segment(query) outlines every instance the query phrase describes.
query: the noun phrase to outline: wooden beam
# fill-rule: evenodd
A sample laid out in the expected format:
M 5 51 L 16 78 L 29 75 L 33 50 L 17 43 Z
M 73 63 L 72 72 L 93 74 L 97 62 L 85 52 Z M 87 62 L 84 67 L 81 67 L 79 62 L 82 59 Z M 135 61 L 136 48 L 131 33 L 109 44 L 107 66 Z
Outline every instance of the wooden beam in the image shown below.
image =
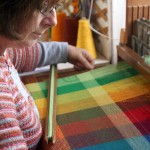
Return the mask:
M 117 46 L 118 54 L 120 57 L 126 61 L 132 66 L 136 69 L 150 82 L 150 66 L 146 64 L 142 58 L 135 52 L 130 48 L 126 46 Z
M 135 6 L 140 5 L 138 6 L 143 5 L 141 6 L 145 5 L 149 5 L 148 4 L 150 5 L 150 0 L 128 0 L 127 2 L 128 6 Z

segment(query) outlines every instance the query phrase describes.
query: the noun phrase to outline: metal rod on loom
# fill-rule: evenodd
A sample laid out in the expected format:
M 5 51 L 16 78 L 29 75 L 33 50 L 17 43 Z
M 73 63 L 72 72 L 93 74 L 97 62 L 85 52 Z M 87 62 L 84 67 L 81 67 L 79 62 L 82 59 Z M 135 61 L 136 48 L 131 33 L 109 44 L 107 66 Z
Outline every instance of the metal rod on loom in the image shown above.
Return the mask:
M 56 139 L 56 134 L 55 136 L 56 132 L 56 89 L 57 85 L 56 87 L 57 81 L 57 71 L 56 73 L 57 67 L 54 65 L 53 64 L 50 68 L 49 80 L 48 89 L 48 105 L 46 121 L 45 134 L 45 139 L 48 144 L 50 142 L 55 143 Z

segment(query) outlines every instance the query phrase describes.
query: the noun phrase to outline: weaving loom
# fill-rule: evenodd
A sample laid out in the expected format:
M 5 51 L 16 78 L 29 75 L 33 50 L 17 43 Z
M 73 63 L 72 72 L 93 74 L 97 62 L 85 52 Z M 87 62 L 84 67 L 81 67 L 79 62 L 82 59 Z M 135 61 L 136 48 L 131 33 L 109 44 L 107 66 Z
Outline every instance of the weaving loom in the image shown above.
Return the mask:
M 99 149 L 108 150 L 121 150 L 146 150 L 150 149 L 150 83 L 142 76 L 135 70 L 125 62 L 120 62 L 117 66 L 113 65 L 109 65 L 105 67 L 96 69 L 88 72 L 63 78 L 58 79 L 57 96 L 57 105 L 56 112 L 57 116 L 56 137 L 56 143 L 47 145 L 45 149 L 62 150 L 68 150 L 72 149 L 83 150 L 101 150 Z M 47 81 L 35 83 L 26 84 L 27 89 L 28 89 L 35 100 L 35 102 L 39 110 L 42 124 L 45 118 L 46 114 L 47 96 Z M 40 149 L 44 149 L 41 144 Z
M 148 23 L 150 19 L 150 1 L 148 0 L 127 0 L 126 15 L 126 25 L 125 29 L 121 29 L 120 39 L 120 43 L 121 44 L 117 45 L 118 56 L 120 57 L 127 62 L 136 69 L 144 76 L 150 81 L 150 67 L 149 62 L 150 56 L 149 51 L 149 47 L 147 48 L 148 43 L 146 34 L 149 34 L 147 29 L 149 23 Z M 137 39 L 139 40 L 136 48 L 135 47 L 134 42 L 135 41 L 131 40 L 133 36 L 138 38 Z M 147 26 L 145 29 L 145 24 L 143 21 L 147 21 L 146 26 Z M 142 45 L 141 43 L 140 39 L 141 41 L 142 39 Z M 141 25 L 142 23 L 142 27 Z

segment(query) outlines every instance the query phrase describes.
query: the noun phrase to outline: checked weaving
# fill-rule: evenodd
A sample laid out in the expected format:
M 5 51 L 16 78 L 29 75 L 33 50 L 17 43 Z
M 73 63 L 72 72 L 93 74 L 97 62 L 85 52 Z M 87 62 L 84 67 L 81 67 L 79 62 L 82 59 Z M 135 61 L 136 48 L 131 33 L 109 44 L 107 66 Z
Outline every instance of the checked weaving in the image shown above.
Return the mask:
M 142 76 L 135 70 L 125 62 L 121 62 L 116 65 L 110 65 L 87 72 L 80 74 L 58 79 L 57 94 L 57 108 L 56 112 L 57 116 L 56 139 L 56 143 L 50 147 L 50 149 L 57 150 L 71 150 L 69 149 L 78 150 L 128 150 L 150 150 L 150 83 Z M 35 102 L 39 110 L 42 124 L 46 115 L 47 95 L 47 81 L 29 84 L 26 84 L 27 89 L 28 89 L 35 100 Z

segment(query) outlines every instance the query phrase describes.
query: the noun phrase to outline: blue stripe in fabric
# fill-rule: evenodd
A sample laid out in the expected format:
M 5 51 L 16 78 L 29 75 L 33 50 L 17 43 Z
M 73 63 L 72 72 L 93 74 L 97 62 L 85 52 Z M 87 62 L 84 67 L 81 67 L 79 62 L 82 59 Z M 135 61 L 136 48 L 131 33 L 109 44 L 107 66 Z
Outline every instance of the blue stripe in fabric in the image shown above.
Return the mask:
M 148 135 L 143 136 L 146 138 L 149 143 L 150 143 L 150 134 Z
M 115 141 L 102 144 L 95 145 L 82 148 L 74 149 L 75 150 L 133 150 L 131 146 L 125 141 L 127 140 L 118 140 L 120 141 Z
M 93 145 L 94 146 L 89 146 L 81 148 L 73 149 L 76 150 L 133 150 L 133 148 L 129 145 L 127 141 L 126 141 L 127 139 L 122 139 L 124 140 L 119 140 L 105 143 L 101 144 Z M 143 149 L 142 147 L 142 150 L 149 150 L 150 148 L 150 143 L 148 147 L 148 145 L 141 144 L 139 138 L 141 137 L 134 137 L 133 139 L 132 137 L 132 141 L 134 139 L 135 141 L 139 141 L 139 143 L 137 144 L 142 145 Z M 148 136 L 145 136 L 148 141 L 150 141 L 150 135 L 146 135 Z M 130 139 L 130 138 L 128 139 L 129 141 Z M 138 145 L 137 146 L 138 148 Z

